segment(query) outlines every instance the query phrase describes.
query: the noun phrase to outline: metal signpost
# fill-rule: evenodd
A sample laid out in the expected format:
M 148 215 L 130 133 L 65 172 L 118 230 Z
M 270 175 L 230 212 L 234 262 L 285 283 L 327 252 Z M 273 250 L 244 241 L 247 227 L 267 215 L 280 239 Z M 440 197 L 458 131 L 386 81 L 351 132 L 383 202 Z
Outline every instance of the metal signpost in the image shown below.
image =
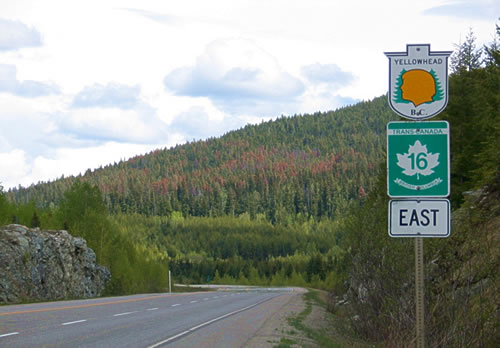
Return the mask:
M 425 348 L 425 326 L 424 319 L 425 315 L 424 306 L 425 302 L 424 297 L 425 292 L 424 279 L 424 256 L 423 249 L 424 247 L 423 238 L 415 238 L 415 279 L 416 295 L 415 299 L 416 311 L 416 348 Z
M 448 237 L 450 233 L 450 202 L 444 198 L 450 196 L 450 164 L 449 125 L 447 121 L 421 122 L 438 114 L 445 109 L 448 101 L 448 58 L 452 52 L 448 51 L 431 51 L 430 44 L 407 45 L 406 52 L 385 52 L 389 60 L 389 105 L 398 115 L 417 122 L 390 122 L 387 126 L 387 192 L 390 197 L 399 198 L 389 201 L 389 224 L 388 229 L 390 237 L 415 237 L 416 299 L 416 348 L 425 348 L 424 305 L 424 270 L 423 237 Z
M 168 276 L 169 274 L 169 293 L 172 293 L 172 285 L 171 276 L 171 272 L 169 269 L 168 273 L 169 271 Z

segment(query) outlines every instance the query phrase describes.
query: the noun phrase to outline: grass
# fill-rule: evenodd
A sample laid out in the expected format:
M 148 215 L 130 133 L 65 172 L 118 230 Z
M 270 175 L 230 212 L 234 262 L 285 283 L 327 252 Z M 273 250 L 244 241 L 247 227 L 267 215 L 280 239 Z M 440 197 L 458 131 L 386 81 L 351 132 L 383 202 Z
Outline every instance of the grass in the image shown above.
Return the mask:
M 348 333 L 346 329 L 346 319 L 326 311 L 327 305 L 326 301 L 321 297 L 319 290 L 308 289 L 307 293 L 303 295 L 306 305 L 305 309 L 296 316 L 288 319 L 289 324 L 297 330 L 302 332 L 309 338 L 316 342 L 321 347 L 336 348 L 359 347 L 374 347 L 371 344 L 352 338 L 352 333 Z M 321 328 L 313 328 L 305 324 L 306 318 L 313 312 L 313 306 L 319 306 L 325 310 L 326 319 L 331 326 L 331 329 Z M 282 344 L 280 340 L 280 347 L 288 347 Z
M 304 299 L 306 303 L 306 308 L 300 313 L 295 317 L 289 318 L 289 324 L 296 329 L 305 333 L 307 337 L 313 340 L 317 343 L 322 347 L 342 348 L 342 345 L 338 344 L 321 329 L 315 329 L 305 325 L 304 320 L 311 314 L 312 310 L 313 302 L 322 307 L 326 307 L 326 303 L 319 296 L 319 291 L 309 289 L 309 291 L 304 295 Z
M 291 346 L 292 345 L 298 343 L 288 338 L 282 337 L 280 340 L 279 344 L 274 346 L 274 348 L 290 348 Z

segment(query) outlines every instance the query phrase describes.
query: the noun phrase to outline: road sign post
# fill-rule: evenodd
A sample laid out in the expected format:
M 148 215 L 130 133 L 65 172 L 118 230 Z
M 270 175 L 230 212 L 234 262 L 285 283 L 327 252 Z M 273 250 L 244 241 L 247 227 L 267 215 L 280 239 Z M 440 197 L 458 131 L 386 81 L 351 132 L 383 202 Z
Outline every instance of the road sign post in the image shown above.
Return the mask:
M 416 348 L 425 348 L 425 334 L 424 311 L 424 288 L 424 245 L 423 238 L 415 238 L 415 266 L 416 302 Z
M 450 196 L 450 165 L 449 126 L 445 120 L 434 122 L 390 122 L 387 126 L 387 192 L 390 197 L 399 198 L 389 202 L 389 236 L 394 237 L 415 237 L 416 299 L 416 348 L 425 348 L 424 309 L 424 268 L 423 237 L 448 237 L 450 233 L 450 204 L 448 200 L 431 198 L 444 198 Z M 448 58 L 452 52 L 448 51 L 432 52 L 428 43 L 418 45 L 407 45 L 406 52 L 386 52 L 389 62 L 389 85 L 388 102 L 393 111 L 401 116 L 414 121 L 421 121 L 432 117 L 444 110 L 448 101 Z

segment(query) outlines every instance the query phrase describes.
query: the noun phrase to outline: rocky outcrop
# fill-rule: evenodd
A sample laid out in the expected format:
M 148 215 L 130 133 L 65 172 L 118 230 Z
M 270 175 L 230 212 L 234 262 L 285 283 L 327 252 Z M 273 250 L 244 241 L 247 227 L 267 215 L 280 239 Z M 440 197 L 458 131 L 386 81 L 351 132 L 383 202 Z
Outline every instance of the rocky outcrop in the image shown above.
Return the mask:
M 84 239 L 71 236 L 67 231 L 31 229 L 21 225 L 11 224 L 0 228 L 0 303 L 13 303 L 22 301 L 45 300 L 53 300 L 71 298 L 82 298 L 98 296 L 102 293 L 106 282 L 110 279 L 111 275 L 108 269 L 96 263 L 96 256 L 93 250 L 88 247 Z

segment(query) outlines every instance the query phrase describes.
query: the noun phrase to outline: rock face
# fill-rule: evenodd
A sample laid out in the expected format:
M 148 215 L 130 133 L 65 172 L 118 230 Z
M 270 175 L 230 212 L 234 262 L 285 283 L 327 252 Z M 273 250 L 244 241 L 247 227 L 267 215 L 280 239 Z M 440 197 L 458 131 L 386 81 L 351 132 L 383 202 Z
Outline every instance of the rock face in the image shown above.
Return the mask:
M 71 298 L 81 298 L 99 296 L 102 292 L 106 282 L 110 279 L 111 275 L 108 269 L 96 263 L 96 256 L 93 250 L 88 247 L 84 239 L 71 236 L 67 231 L 31 229 L 21 225 L 11 224 L 0 228 L 0 303 L 13 303 L 25 300 L 51 300 Z

